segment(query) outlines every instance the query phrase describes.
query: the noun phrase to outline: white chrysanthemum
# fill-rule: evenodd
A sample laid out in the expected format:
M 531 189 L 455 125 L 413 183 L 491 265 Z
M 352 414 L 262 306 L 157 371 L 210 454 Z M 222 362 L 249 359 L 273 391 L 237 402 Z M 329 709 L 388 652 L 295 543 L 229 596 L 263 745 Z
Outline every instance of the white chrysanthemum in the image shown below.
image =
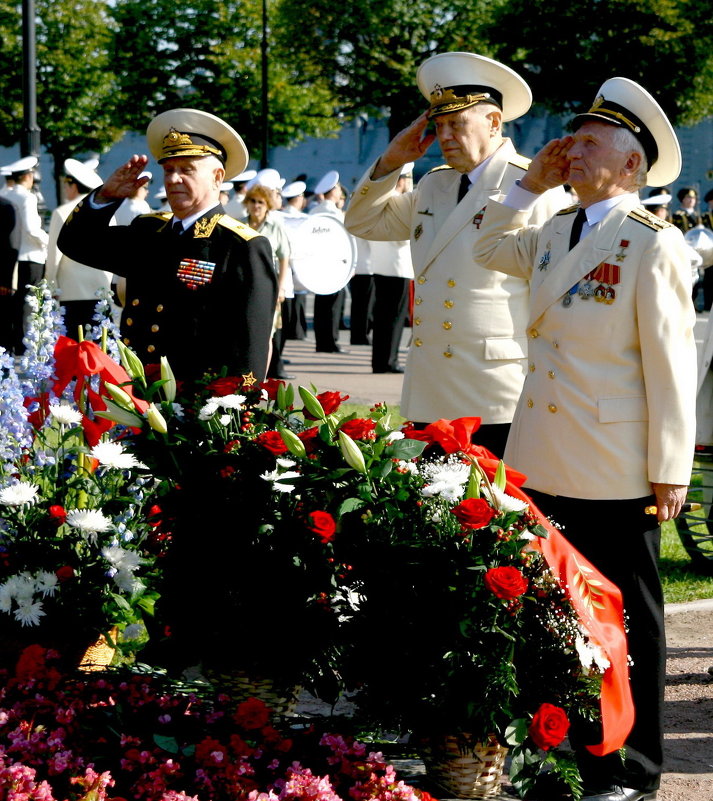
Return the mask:
M 232 416 L 229 414 L 224 414 L 219 417 L 219 421 L 222 426 L 226 427 L 230 424 L 232 420 Z
M 112 468 L 119 469 L 127 469 L 138 468 L 147 469 L 147 466 L 136 459 L 132 454 L 125 452 L 123 446 L 118 442 L 104 442 L 96 445 L 90 450 L 90 455 L 99 461 L 101 465 Z
M 604 673 L 610 666 L 610 662 L 600 647 L 591 642 L 587 642 L 582 636 L 578 636 L 575 640 L 575 645 L 580 662 L 585 670 L 588 671 L 594 666 L 599 672 Z
M 220 398 L 214 397 L 209 399 L 200 410 L 198 415 L 199 419 L 204 421 L 212 418 L 217 411 L 220 405 Z
M 395 430 L 396 431 L 390 431 L 385 434 L 384 439 L 388 442 L 392 442 L 397 440 L 404 439 L 405 436 L 403 432 Z
M 12 599 L 19 603 L 19 602 L 32 600 L 35 590 L 35 581 L 31 574 L 25 572 L 13 576 L 8 579 L 4 585 L 5 589 Z
M 37 486 L 28 482 L 21 481 L 0 490 L 0 504 L 7 506 L 15 506 L 20 507 L 28 504 L 32 504 L 36 499 L 37 494 L 39 490 Z
M 13 597 L 12 593 L 5 583 L 0 586 L 0 611 L 7 613 L 11 611 Z
M 35 602 L 20 602 L 14 613 L 14 618 L 24 626 L 32 626 L 39 625 L 40 619 L 45 613 L 42 608 L 41 602 L 37 601 Z
M 139 568 L 142 562 L 141 557 L 136 552 L 124 549 L 117 545 L 106 547 L 102 549 L 102 554 L 107 561 L 114 567 L 120 570 L 130 571 L 134 571 Z
M 55 573 L 47 571 L 40 571 L 35 578 L 35 587 L 37 591 L 41 593 L 43 597 L 52 596 L 55 594 L 58 586 L 58 580 Z
M 505 512 L 518 512 L 525 511 L 529 506 L 528 502 L 515 498 L 507 494 L 494 484 L 491 485 L 494 496 L 496 509 L 497 508 Z
M 71 526 L 80 530 L 84 536 L 92 536 L 95 540 L 97 534 L 109 531 L 113 525 L 111 519 L 107 517 L 99 510 L 76 509 L 67 512 L 66 522 Z
M 461 498 L 470 473 L 470 466 L 457 458 L 451 457 L 447 459 L 423 464 L 420 471 L 427 483 L 420 492 L 426 497 L 440 496 L 449 502 L 457 501 Z
M 287 469 L 291 468 L 291 467 L 295 466 L 296 462 L 292 459 L 281 457 L 277 457 L 276 460 L 277 465 L 282 468 Z
M 245 396 L 234 394 L 223 396 L 219 399 L 221 406 L 225 409 L 230 409 L 239 410 L 244 404 L 246 400 Z
M 61 424 L 68 425 L 77 425 L 81 423 L 82 417 L 81 412 L 66 403 L 62 402 L 58 404 L 50 404 L 49 411 L 54 420 Z
M 297 477 L 301 475 L 299 472 L 291 471 L 280 472 L 276 470 L 275 471 L 263 473 L 260 477 L 267 481 L 271 481 L 273 485 L 273 490 L 286 493 L 293 492 L 296 486 L 292 483 L 282 483 L 283 481 Z

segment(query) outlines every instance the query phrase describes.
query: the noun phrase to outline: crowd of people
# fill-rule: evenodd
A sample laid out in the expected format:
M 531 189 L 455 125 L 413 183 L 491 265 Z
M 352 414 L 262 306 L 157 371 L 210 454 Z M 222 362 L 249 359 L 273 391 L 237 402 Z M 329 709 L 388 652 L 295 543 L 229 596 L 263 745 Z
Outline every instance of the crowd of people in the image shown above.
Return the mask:
M 425 60 L 415 77 L 428 109 L 392 140 L 358 183 L 344 212 L 348 192 L 333 169 L 318 178 L 309 196 L 305 174 L 288 183 L 276 170 L 247 171 L 249 156 L 240 135 L 220 118 L 194 109 L 172 109 L 156 116 L 147 129 L 148 148 L 163 170 L 166 207 L 149 213 L 140 203 L 150 180 L 147 156 L 134 156 L 102 182 L 93 165 L 65 162 L 67 201 L 55 211 L 50 237 L 42 231 L 32 190 L 32 159 L 13 166 L 14 214 L 26 235 L 17 251 L 18 288 L 42 275 L 50 246 L 47 272 L 73 325 L 87 321 L 89 297 L 96 287 L 114 285 L 121 306 L 121 337 L 147 363 L 166 355 L 181 379 L 214 367 L 249 377 L 290 379 L 281 356 L 285 338 L 306 336 L 305 295 L 313 290 L 315 350 L 337 355 L 346 291 L 351 293 L 351 343 L 371 345 L 373 372 L 405 373 L 401 411 L 418 428 L 440 418 L 481 417 L 475 440 L 528 476 L 524 488 L 585 556 L 620 587 L 628 617 L 632 692 L 637 712 L 625 754 L 595 754 L 586 746 L 598 737 L 583 727 L 570 732 L 589 801 L 645 801 L 655 798 L 663 765 L 661 720 L 665 650 L 662 595 L 657 566 L 660 528 L 644 510 L 656 506 L 658 523 L 677 517 L 685 500 L 695 441 L 696 360 L 690 250 L 683 235 L 711 223 L 711 212 L 699 213 L 695 189 L 679 191 L 680 210 L 668 217 L 672 186 L 680 175 L 682 159 L 676 134 L 655 98 L 635 82 L 617 76 L 604 82 L 588 110 L 571 120 L 571 133 L 548 143 L 531 161 L 518 153 L 502 126 L 527 114 L 533 98 L 524 78 L 503 64 L 472 53 L 442 53 Z M 324 232 L 344 229 L 353 255 L 340 286 L 307 286 L 298 268 L 301 230 L 311 215 Z M 436 139 L 446 162 L 413 183 L 414 167 Z M 405 368 L 398 363 L 398 341 L 409 317 L 414 330 Z M 656 187 L 641 204 L 644 187 Z

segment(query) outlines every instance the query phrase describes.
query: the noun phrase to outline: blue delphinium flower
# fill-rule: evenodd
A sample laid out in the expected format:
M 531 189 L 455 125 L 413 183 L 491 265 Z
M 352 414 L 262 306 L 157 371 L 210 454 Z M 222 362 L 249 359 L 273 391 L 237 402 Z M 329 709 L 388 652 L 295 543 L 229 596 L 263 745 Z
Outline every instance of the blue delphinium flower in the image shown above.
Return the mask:
M 102 348 L 106 342 L 106 351 L 116 362 L 121 360 L 116 342 L 120 335 L 119 330 L 114 320 L 113 309 L 111 301 L 112 295 L 111 291 L 105 288 L 96 289 L 95 295 L 98 299 L 92 319 L 96 323 L 90 330 L 87 338 L 92 340 Z
M 28 328 L 24 338 L 25 352 L 19 359 L 19 373 L 22 391 L 25 397 L 37 397 L 44 393 L 51 393 L 52 381 L 54 374 L 54 351 L 58 337 L 65 330 L 58 302 L 54 299 L 46 281 L 42 280 L 38 285 L 30 287 L 26 297 L 26 301 L 31 310 Z
M 3 477 L 2 484 L 6 483 L 5 479 L 15 471 L 14 463 L 21 457 L 23 451 L 30 447 L 33 436 L 32 427 L 28 420 L 28 411 L 24 405 L 24 395 L 14 364 L 14 358 L 2 348 L 0 348 L 0 471 Z

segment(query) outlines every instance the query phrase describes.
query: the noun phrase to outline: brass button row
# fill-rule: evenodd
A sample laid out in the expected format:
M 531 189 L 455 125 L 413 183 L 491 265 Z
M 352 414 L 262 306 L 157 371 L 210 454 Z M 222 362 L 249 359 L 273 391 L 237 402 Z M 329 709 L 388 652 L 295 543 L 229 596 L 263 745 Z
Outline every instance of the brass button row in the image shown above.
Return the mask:
M 136 298 L 135 298 L 131 300 L 131 305 L 135 307 L 140 305 L 140 299 Z M 155 310 L 159 313 L 163 311 L 164 309 L 164 305 L 162 304 L 158 304 Z
M 551 403 L 547 406 L 549 412 L 554 414 L 558 412 L 558 408 L 555 404 Z M 535 404 L 533 398 L 527 398 L 527 404 L 528 408 L 533 408 Z

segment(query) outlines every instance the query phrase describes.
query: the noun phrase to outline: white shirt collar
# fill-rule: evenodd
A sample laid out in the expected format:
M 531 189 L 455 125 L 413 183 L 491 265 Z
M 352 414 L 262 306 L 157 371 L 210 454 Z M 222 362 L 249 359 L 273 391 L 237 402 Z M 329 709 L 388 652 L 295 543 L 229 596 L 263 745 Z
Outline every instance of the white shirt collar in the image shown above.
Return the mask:
M 638 193 L 625 193 L 594 203 L 585 210 L 586 218 L 588 229 L 593 228 L 597 223 L 601 222 L 608 213 L 627 197 L 636 196 L 638 197 Z M 589 232 L 586 228 L 583 235 Z
M 192 225 L 201 217 L 209 211 L 214 208 L 219 204 L 214 203 L 209 206 L 203 209 L 197 213 L 185 218 L 180 221 L 183 227 L 184 232 Z M 173 225 L 177 219 L 174 214 L 171 223 Z

